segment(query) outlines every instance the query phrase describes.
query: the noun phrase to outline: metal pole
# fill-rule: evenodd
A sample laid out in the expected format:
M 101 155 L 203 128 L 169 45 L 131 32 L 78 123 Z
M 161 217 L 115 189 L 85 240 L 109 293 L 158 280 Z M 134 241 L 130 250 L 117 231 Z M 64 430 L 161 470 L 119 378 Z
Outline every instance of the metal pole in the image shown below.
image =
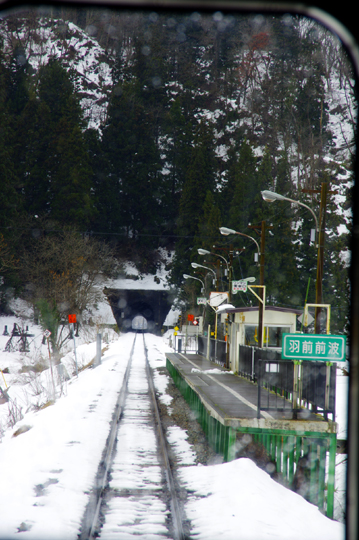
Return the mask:
M 212 326 L 208 325 L 207 346 L 207 356 L 206 354 L 207 360 L 210 360 L 210 350 L 211 342 L 210 344 L 211 331 L 211 327 Z
M 96 366 L 100 365 L 101 363 L 101 339 L 102 335 L 99 333 L 97 334 L 96 349 Z
M 263 300 L 259 302 L 259 314 L 258 337 L 258 347 L 263 348 L 264 319 L 264 315 L 263 294 L 263 288 L 259 292 L 260 298 Z M 265 221 L 262 221 L 261 226 L 261 240 L 260 263 L 260 285 L 264 285 L 264 262 L 265 240 Z
M 75 336 L 75 332 L 74 323 L 71 323 L 72 335 L 73 335 L 74 349 L 75 362 L 76 370 L 76 375 L 78 378 L 78 367 L 77 358 L 76 349 Z
M 56 390 L 54 381 L 53 370 L 52 362 L 51 357 L 50 346 L 49 342 L 49 338 L 47 338 L 48 350 L 49 355 L 49 359 L 51 375 L 52 382 L 53 388 L 53 397 L 54 401 L 56 397 Z

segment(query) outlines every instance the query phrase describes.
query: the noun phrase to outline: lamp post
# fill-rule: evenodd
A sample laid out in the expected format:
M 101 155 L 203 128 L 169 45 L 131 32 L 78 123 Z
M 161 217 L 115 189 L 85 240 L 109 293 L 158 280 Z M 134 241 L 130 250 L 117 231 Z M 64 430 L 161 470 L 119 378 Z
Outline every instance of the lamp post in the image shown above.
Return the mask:
M 201 282 L 202 286 L 201 291 L 203 294 L 205 290 L 204 282 L 200 279 L 196 277 L 186 274 L 183 274 L 184 279 L 194 279 Z
M 214 285 L 217 281 L 217 279 L 216 272 L 210 268 L 207 267 L 194 262 L 191 263 L 192 268 L 196 269 L 197 268 L 203 268 L 213 273 L 214 277 Z
M 257 254 L 258 260 L 255 262 L 259 262 L 260 253 L 261 254 L 259 245 L 257 241 L 252 237 L 248 235 L 234 230 L 226 227 L 220 227 L 219 229 L 221 234 L 225 236 L 227 236 L 231 234 L 235 234 L 246 237 L 253 241 L 256 245 L 257 249 Z
M 305 208 L 310 211 L 314 219 L 316 228 L 316 233 L 315 244 L 318 249 L 317 256 L 316 294 L 316 302 L 317 306 L 322 305 L 322 280 L 323 272 L 324 250 L 324 216 L 323 205 L 321 202 L 320 217 L 320 222 L 321 226 L 319 228 L 318 220 L 312 208 L 301 202 L 281 195 L 274 192 L 265 190 L 261 192 L 263 198 L 265 202 L 283 201 L 287 201 Z M 320 334 L 320 307 L 315 308 L 315 325 L 314 334 Z M 322 194 L 321 201 L 326 200 L 327 184 L 322 184 Z
M 253 282 L 257 279 L 254 277 L 247 277 L 249 278 L 245 278 L 240 281 L 244 281 L 248 283 Z
M 200 248 L 198 250 L 198 254 L 203 256 L 206 255 L 213 255 L 220 258 L 224 260 L 226 264 L 227 272 L 229 272 L 229 264 L 227 260 L 222 256 L 220 254 L 214 253 L 204 249 Z
M 262 197 L 265 202 L 275 202 L 276 200 L 283 201 L 287 201 L 304 207 L 311 212 L 312 215 L 315 221 L 316 227 L 316 233 L 319 233 L 318 221 L 316 216 L 314 212 L 310 207 L 303 203 L 281 195 L 277 193 L 266 190 L 262 191 L 261 190 Z
M 206 255 L 212 255 L 222 259 L 225 262 L 228 276 L 229 284 L 229 302 L 231 302 L 231 297 L 232 291 L 231 293 L 232 283 L 232 250 L 230 253 L 230 264 L 222 255 L 215 253 L 211 252 L 207 250 L 200 248 L 198 248 L 198 254 L 203 256 Z
M 258 327 L 258 346 L 261 347 L 263 346 L 264 315 L 264 304 L 265 300 L 264 295 L 264 232 L 262 224 L 261 239 L 261 250 L 258 243 L 253 237 L 252 237 L 244 233 L 242 233 L 226 227 L 220 227 L 221 234 L 226 236 L 231 234 L 235 234 L 246 237 L 253 241 L 256 245 L 257 249 L 257 261 L 255 262 L 260 262 L 260 283 L 259 287 L 263 290 L 260 292 L 259 301 L 258 314 L 259 318 Z

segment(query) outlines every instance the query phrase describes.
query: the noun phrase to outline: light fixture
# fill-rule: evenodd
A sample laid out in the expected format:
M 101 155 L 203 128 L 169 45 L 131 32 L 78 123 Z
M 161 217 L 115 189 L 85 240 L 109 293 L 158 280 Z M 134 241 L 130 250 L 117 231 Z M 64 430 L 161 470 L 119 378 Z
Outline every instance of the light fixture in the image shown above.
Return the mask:
M 256 245 L 257 249 L 257 253 L 255 257 L 255 262 L 259 261 L 260 254 L 260 250 L 258 242 L 252 237 L 248 235 L 234 230 L 226 227 L 220 227 L 219 229 L 221 234 L 226 236 L 232 234 L 236 234 L 251 239 Z

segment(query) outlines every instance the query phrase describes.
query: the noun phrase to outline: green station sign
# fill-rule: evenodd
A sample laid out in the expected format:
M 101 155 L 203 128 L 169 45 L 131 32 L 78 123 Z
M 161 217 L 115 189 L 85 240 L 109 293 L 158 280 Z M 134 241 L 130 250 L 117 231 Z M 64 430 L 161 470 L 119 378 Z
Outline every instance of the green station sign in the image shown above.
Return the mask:
M 291 334 L 287 333 L 282 335 L 282 359 L 320 361 L 332 362 L 345 361 L 346 357 L 346 336 L 314 334 Z

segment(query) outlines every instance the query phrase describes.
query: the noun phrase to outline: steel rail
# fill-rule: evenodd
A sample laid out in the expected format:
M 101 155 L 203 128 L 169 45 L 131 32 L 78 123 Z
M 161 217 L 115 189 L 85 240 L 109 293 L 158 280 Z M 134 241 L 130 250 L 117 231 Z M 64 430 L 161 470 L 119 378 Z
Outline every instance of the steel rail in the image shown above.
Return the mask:
M 96 538 L 100 511 L 104 491 L 108 481 L 108 473 L 110 469 L 115 441 L 117 436 L 118 424 L 123 411 L 125 400 L 129 376 L 131 368 L 132 359 L 137 335 L 136 333 L 132 346 L 128 363 L 113 415 L 110 431 L 103 454 L 103 458 L 100 463 L 96 477 L 95 486 L 90 495 L 90 499 L 87 505 L 82 522 L 81 531 L 78 537 L 81 540 L 92 540 Z
M 125 404 L 127 390 L 130 374 L 133 354 L 137 337 L 136 333 L 131 350 L 129 359 L 124 378 L 112 418 L 110 431 L 96 477 L 95 486 L 92 491 L 82 521 L 81 529 L 77 539 L 82 540 L 95 540 L 100 532 L 100 526 L 99 524 L 101 507 L 108 483 L 108 476 L 113 460 L 114 448 L 118 431 L 118 427 Z M 169 496 L 173 531 L 173 540 L 185 540 L 181 508 L 177 497 L 176 488 L 168 455 L 166 438 L 163 431 L 152 374 L 148 358 L 148 351 L 145 339 L 145 335 L 143 335 L 143 343 L 145 354 L 146 364 L 146 372 L 155 420 L 157 427 L 159 450 L 162 460 L 161 464 L 163 469 Z
M 159 440 L 163 461 L 163 466 L 165 471 L 168 490 L 170 495 L 171 505 L 171 512 L 173 524 L 174 540 L 185 540 L 186 537 L 184 533 L 182 523 L 183 523 L 181 510 L 176 491 L 175 483 L 173 477 L 167 449 L 167 442 L 162 428 L 162 424 L 159 412 L 153 379 L 148 358 L 148 351 L 145 340 L 145 336 L 143 333 L 143 337 L 146 360 L 146 369 L 150 391 L 152 398 L 157 425 Z

